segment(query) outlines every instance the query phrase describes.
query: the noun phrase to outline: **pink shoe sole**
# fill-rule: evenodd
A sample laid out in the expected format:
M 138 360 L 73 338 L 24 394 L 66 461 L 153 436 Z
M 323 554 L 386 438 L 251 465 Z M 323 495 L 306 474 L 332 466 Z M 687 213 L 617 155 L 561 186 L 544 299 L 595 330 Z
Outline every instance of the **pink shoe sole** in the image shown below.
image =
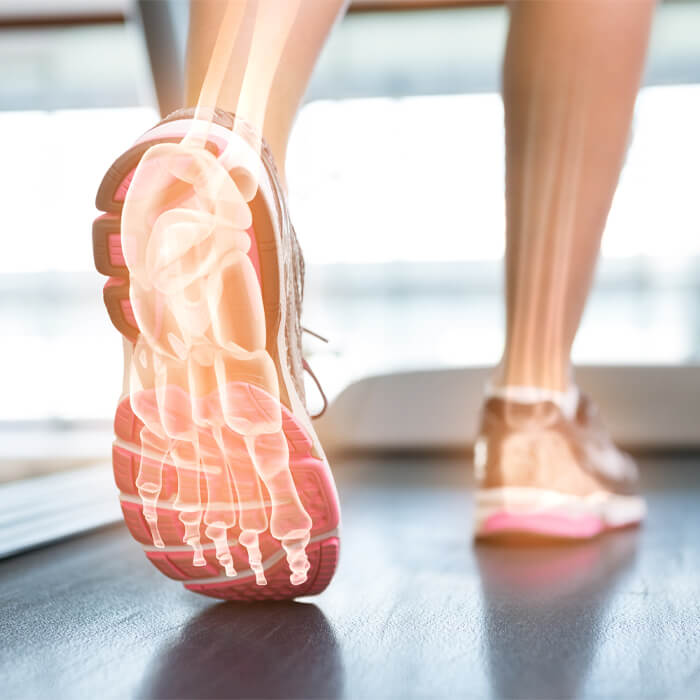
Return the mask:
M 519 535 L 560 539 L 587 539 L 595 537 L 606 531 L 638 524 L 645 518 L 646 508 L 644 500 L 638 496 L 629 496 L 600 492 L 592 494 L 587 497 L 536 488 L 520 487 L 504 487 L 496 489 L 485 489 L 477 491 L 475 537 L 482 538 Z
M 140 431 L 143 425 L 132 410 L 129 398 L 124 398 L 117 408 L 114 424 L 116 438 L 113 448 L 113 469 L 125 522 L 132 535 L 143 547 L 147 558 L 166 576 L 183 582 L 187 589 L 207 596 L 231 600 L 281 600 L 319 593 L 325 589 L 336 570 L 339 553 L 338 532 L 340 513 L 336 490 L 327 463 L 313 455 L 313 440 L 288 409 L 283 406 L 283 428 L 289 447 L 291 473 L 301 501 L 312 520 L 311 541 L 306 550 L 310 565 L 307 580 L 298 586 L 290 583 L 290 570 L 280 543 L 267 532 L 260 536 L 260 546 L 267 585 L 257 586 L 254 573 L 248 568 L 246 549 L 237 542 L 237 528 L 230 529 L 229 547 L 237 572 L 236 577 L 226 577 L 217 560 L 213 543 L 205 534 L 203 524 L 200 530 L 205 566 L 193 566 L 192 548 L 183 544 L 184 528 L 173 505 L 177 491 L 177 474 L 173 465 L 163 465 L 163 485 L 158 505 L 158 525 L 165 547 L 155 548 L 136 485 L 141 451 Z M 129 298 L 129 273 L 121 250 L 120 213 L 134 170 L 146 150 L 157 143 L 180 141 L 187 129 L 186 123 L 176 121 L 160 125 L 117 160 L 106 174 L 97 194 L 97 207 L 106 213 L 96 219 L 93 228 L 93 251 L 97 270 L 109 277 L 104 289 L 104 301 L 113 324 L 125 337 L 134 342 L 139 333 Z M 225 131 L 214 129 L 209 149 L 218 156 L 226 146 Z M 254 232 L 251 228 L 251 260 L 260 278 L 260 263 Z M 257 388 L 250 385 L 251 402 L 255 403 Z M 236 445 L 232 454 L 227 450 L 228 460 L 235 459 Z M 201 478 L 202 493 L 206 495 L 206 482 Z M 213 438 L 202 435 L 203 443 Z
M 556 514 L 516 515 L 506 512 L 500 512 L 489 516 L 479 529 L 478 536 L 483 537 L 511 534 L 526 534 L 557 538 L 584 539 L 596 536 L 606 529 L 605 523 L 599 518 L 587 516 L 580 518 L 572 518 Z

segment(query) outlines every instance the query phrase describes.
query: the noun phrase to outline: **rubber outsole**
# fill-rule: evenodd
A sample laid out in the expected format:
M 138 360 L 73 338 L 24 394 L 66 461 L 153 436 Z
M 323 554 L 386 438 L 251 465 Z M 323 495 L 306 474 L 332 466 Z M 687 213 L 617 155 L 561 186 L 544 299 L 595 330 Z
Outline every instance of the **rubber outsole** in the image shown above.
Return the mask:
M 622 496 L 601 492 L 585 498 L 536 488 L 507 488 L 477 491 L 475 539 L 496 538 L 522 535 L 552 539 L 584 540 L 595 537 L 609 530 L 614 530 L 639 524 L 645 516 L 646 508 L 642 498 L 634 496 Z
M 136 484 L 141 456 L 140 436 L 143 425 L 132 410 L 128 397 L 118 404 L 114 425 L 116 439 L 113 448 L 113 465 L 115 481 L 121 493 L 120 499 L 125 522 L 132 535 L 143 547 L 149 561 L 168 577 L 181 581 L 191 591 L 212 597 L 233 600 L 279 600 L 320 593 L 329 583 L 337 566 L 339 551 L 338 527 L 340 517 L 336 491 L 327 464 L 313 454 L 313 439 L 283 404 L 283 429 L 289 448 L 291 474 L 301 501 L 312 520 L 311 540 L 306 550 L 310 566 L 306 582 L 299 585 L 290 584 L 290 570 L 280 543 L 267 532 L 259 537 L 267 585 L 259 586 L 252 571 L 247 568 L 246 549 L 237 543 L 238 528 L 229 529 L 229 548 L 236 567 L 245 569 L 232 577 L 225 577 L 203 525 L 200 530 L 205 566 L 193 566 L 191 548 L 182 546 L 184 528 L 173 505 L 177 487 L 177 474 L 173 465 L 163 464 L 163 487 L 157 508 L 159 528 L 165 548 L 154 547 L 151 531 L 145 519 Z M 104 212 L 93 224 L 93 253 L 97 270 L 110 278 L 104 287 L 103 298 L 112 324 L 130 341 L 135 342 L 139 335 L 129 296 L 129 274 L 121 248 L 121 209 L 136 166 L 150 146 L 160 143 L 177 143 L 184 136 L 174 124 L 170 134 L 151 139 L 143 139 L 116 160 L 103 179 L 97 194 L 97 208 Z M 219 133 L 206 147 L 217 157 L 227 144 Z M 251 257 L 259 274 L 259 255 L 255 244 L 251 250 Z M 201 477 L 202 494 L 206 494 L 206 481 Z M 233 459 L 239 446 L 232 445 Z M 270 500 L 263 486 L 266 503 Z M 162 133 L 167 124 L 157 128 Z M 227 460 L 232 458 L 227 449 Z

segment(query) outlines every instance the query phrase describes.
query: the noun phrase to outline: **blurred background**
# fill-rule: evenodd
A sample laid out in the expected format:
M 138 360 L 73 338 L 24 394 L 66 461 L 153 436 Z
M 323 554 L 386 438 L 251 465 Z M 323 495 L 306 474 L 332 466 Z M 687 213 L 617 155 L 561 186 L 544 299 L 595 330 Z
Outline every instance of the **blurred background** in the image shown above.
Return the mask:
M 439 6 L 393 12 L 387 3 L 359 2 L 337 28 L 324 51 L 293 134 L 288 171 L 292 212 L 309 267 L 304 324 L 330 338 L 330 345 L 310 344 L 311 361 L 331 399 L 366 377 L 410 377 L 419 372 L 478 370 L 497 362 L 503 345 L 502 262 L 504 243 L 504 161 L 502 104 L 497 92 L 508 11 L 498 3 L 419 3 Z M 121 340 L 102 309 L 102 278 L 92 267 L 91 231 L 96 187 L 109 164 L 179 98 L 188 4 L 182 0 L 6 0 L 0 10 L 0 181 L 5 243 L 0 261 L 0 324 L 2 331 L 0 374 L 0 456 L 3 480 L 108 458 L 112 415 L 121 384 Z M 625 367 L 631 385 L 644 383 L 643 368 L 691 369 L 700 359 L 700 223 L 697 170 L 700 152 L 700 2 L 671 0 L 658 8 L 643 89 L 638 99 L 628 156 L 607 228 L 595 286 L 574 351 L 575 362 L 594 367 Z M 331 418 L 329 431 L 337 431 L 340 420 Z

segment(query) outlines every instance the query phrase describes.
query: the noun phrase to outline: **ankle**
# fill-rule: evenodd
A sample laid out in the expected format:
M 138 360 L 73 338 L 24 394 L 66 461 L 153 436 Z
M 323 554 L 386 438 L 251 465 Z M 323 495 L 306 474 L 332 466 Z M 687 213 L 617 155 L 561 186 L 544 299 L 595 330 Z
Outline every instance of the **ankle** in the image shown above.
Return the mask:
M 486 382 L 484 393 L 486 400 L 490 398 L 498 398 L 515 403 L 530 404 L 549 402 L 556 404 L 567 418 L 571 419 L 575 415 L 579 401 L 579 390 L 571 374 L 566 383 L 537 382 L 530 379 L 526 382 L 521 379 L 512 381 L 510 377 L 497 368 L 490 379 Z
M 504 353 L 503 358 L 493 370 L 488 384 L 494 388 L 517 387 L 534 387 L 551 392 L 566 393 L 575 382 L 571 365 L 555 366 L 551 363 L 540 367 L 533 366 L 532 363 L 517 362 Z

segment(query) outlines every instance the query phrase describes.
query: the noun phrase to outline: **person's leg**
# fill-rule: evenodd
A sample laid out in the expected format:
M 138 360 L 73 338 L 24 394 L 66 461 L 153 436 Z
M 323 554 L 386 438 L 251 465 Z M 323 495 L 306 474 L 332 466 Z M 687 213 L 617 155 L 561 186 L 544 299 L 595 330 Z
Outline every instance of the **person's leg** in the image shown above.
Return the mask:
M 233 112 L 248 122 L 265 137 L 272 151 L 283 179 L 288 137 L 318 56 L 331 29 L 349 0 L 263 0 L 229 0 L 237 6 L 233 18 L 235 25 L 235 40 L 220 93 L 214 106 Z M 227 3 L 220 0 L 192 0 L 186 70 L 186 104 L 193 108 L 198 102 Z
M 507 206 L 506 297 L 507 324 L 505 354 L 493 380 L 496 386 L 522 386 L 564 391 L 570 382 L 570 352 L 588 294 L 601 237 L 626 150 L 633 107 L 642 72 L 655 0 L 527 0 L 513 3 L 504 67 L 503 89 L 506 133 L 506 194 Z
M 505 59 L 503 88 L 506 132 L 506 301 L 507 321 L 505 353 L 487 394 L 473 456 L 477 481 L 475 534 L 479 537 L 526 534 L 571 538 L 591 538 L 604 530 L 640 522 L 646 513 L 633 460 L 617 449 L 602 425 L 592 402 L 579 392 L 571 376 L 570 353 L 588 293 L 603 230 L 625 152 L 633 107 L 641 74 L 654 4 L 651 0 L 523 0 L 511 6 L 511 25 Z

